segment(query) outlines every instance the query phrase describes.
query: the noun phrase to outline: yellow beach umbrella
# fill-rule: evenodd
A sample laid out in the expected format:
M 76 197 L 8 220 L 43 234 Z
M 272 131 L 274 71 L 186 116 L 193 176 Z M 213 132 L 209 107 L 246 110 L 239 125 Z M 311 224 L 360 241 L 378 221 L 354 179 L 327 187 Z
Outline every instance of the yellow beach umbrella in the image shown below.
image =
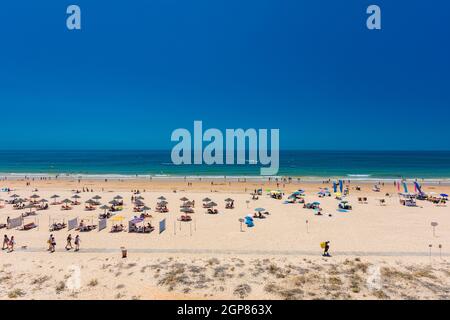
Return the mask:
M 119 221 L 123 221 L 125 218 L 122 216 L 114 216 L 109 220 L 117 222 Z

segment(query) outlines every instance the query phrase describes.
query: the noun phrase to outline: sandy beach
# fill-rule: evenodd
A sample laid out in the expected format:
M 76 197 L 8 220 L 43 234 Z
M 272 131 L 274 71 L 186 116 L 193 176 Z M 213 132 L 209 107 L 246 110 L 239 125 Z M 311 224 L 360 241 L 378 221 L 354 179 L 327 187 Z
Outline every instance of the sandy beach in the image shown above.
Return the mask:
M 50 201 L 49 210 L 37 211 L 37 215 L 24 218 L 24 223 L 34 222 L 38 226 L 31 230 L 1 229 L 2 235 L 15 236 L 15 251 L 10 253 L 4 250 L 0 253 L 0 298 L 8 299 L 261 299 L 449 299 L 450 220 L 448 207 L 435 205 L 428 201 L 417 201 L 417 207 L 401 206 L 395 185 L 386 182 L 379 193 L 372 191 L 373 182 L 355 181 L 349 184 L 350 193 L 345 199 L 354 207 L 348 212 L 337 211 L 339 201 L 334 196 L 319 198 L 316 193 L 323 187 L 331 188 L 330 184 L 310 182 L 277 183 L 209 181 L 187 181 L 111 180 L 6 180 L 0 186 L 11 188 L 10 192 L 0 192 L 0 198 L 8 201 L 13 193 L 25 199 L 35 194 Z M 49 232 L 52 222 L 66 222 L 74 217 L 98 225 L 98 216 L 104 210 L 85 211 L 85 201 L 98 194 L 105 205 L 119 194 L 124 200 L 123 211 L 116 214 L 125 217 L 124 224 L 138 214 L 134 212 L 131 197 L 136 195 L 138 189 L 152 217 L 149 221 L 156 228 L 151 234 L 109 233 L 114 222 L 109 219 L 106 229 L 81 232 L 64 230 Z M 301 188 L 305 190 L 305 202 L 320 201 L 322 216 L 298 203 L 285 204 L 288 195 Z M 62 211 L 60 205 L 52 205 L 51 195 L 58 194 L 60 199 L 71 198 L 78 189 L 81 205 L 74 205 L 72 210 Z M 254 212 L 254 208 L 263 208 L 270 213 L 263 219 L 255 219 L 253 229 L 241 224 L 238 220 Z M 195 201 L 191 222 L 180 222 L 182 197 Z M 80 252 L 66 251 L 64 247 L 68 233 L 81 236 Z M 7 217 L 15 218 L 28 209 L 14 210 L 9 203 L 0 210 L 0 224 L 6 223 Z M 201 203 L 206 196 L 217 203 L 218 214 L 207 214 Z M 66 284 L 74 268 L 80 271 L 80 287 L 74 289 Z M 450 186 L 424 184 L 424 192 L 449 193 Z M 154 209 L 161 195 L 168 201 L 169 213 L 157 213 Z M 320 242 L 331 241 L 331 258 L 322 257 Z M 284 195 L 282 200 L 276 200 L 266 194 L 267 189 L 281 189 Z M 51 233 L 56 239 L 56 252 L 49 254 L 47 241 Z M 265 191 L 256 201 L 249 194 L 260 187 Z M 225 198 L 234 198 L 235 209 L 225 209 Z M 166 230 L 159 234 L 159 222 L 166 218 Z M 122 260 L 121 247 L 127 248 L 128 257 Z M 367 197 L 367 202 L 357 201 L 361 197 Z M 438 223 L 433 234 L 432 222 Z M 385 206 L 379 203 L 384 198 Z

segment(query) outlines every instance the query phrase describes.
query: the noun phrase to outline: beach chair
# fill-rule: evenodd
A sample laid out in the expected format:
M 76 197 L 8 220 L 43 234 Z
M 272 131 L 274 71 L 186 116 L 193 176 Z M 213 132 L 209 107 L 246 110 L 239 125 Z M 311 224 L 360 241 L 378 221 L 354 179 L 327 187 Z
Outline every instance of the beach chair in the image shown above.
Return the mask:
M 32 223 L 24 224 L 22 228 L 22 230 L 26 231 L 29 230 L 30 230 L 37 227 L 37 226 L 33 221 Z

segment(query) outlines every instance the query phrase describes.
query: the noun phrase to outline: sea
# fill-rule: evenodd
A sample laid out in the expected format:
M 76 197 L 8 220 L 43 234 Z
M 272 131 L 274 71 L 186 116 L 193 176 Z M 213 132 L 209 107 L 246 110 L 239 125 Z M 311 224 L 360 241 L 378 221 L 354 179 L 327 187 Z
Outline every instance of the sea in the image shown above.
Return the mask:
M 6 177 L 37 176 L 41 175 L 56 176 L 64 176 L 119 177 L 127 178 L 134 177 L 176 178 L 183 177 L 259 177 L 261 165 L 250 163 L 239 165 L 174 165 L 171 160 L 171 150 L 36 150 L 15 151 L 0 151 L 0 176 Z M 278 176 L 283 177 L 327 178 L 336 177 L 356 180 L 387 179 L 450 179 L 450 151 L 320 151 L 286 150 L 280 152 L 280 162 Z

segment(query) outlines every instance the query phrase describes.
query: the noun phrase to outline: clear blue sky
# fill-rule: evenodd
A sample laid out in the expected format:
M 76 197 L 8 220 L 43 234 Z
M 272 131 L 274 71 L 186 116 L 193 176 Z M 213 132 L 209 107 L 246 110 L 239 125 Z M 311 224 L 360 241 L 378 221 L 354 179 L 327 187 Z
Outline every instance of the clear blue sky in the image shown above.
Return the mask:
M 64 0 L 16 0 L 3 2 L 0 6 L 0 149 L 68 149 L 72 148 L 93 149 L 129 148 L 162 149 L 171 148 L 170 135 L 173 129 L 192 126 L 193 120 L 203 120 L 205 126 L 223 128 L 279 128 L 281 132 L 281 147 L 288 149 L 450 149 L 450 2 L 446 0 L 388 0 L 305 1 L 295 0 L 132 0 L 128 1 Z M 82 31 L 66 30 L 66 7 L 71 4 L 79 4 L 82 11 Z M 366 7 L 377 3 L 382 9 L 382 31 L 369 31 L 366 27 Z

